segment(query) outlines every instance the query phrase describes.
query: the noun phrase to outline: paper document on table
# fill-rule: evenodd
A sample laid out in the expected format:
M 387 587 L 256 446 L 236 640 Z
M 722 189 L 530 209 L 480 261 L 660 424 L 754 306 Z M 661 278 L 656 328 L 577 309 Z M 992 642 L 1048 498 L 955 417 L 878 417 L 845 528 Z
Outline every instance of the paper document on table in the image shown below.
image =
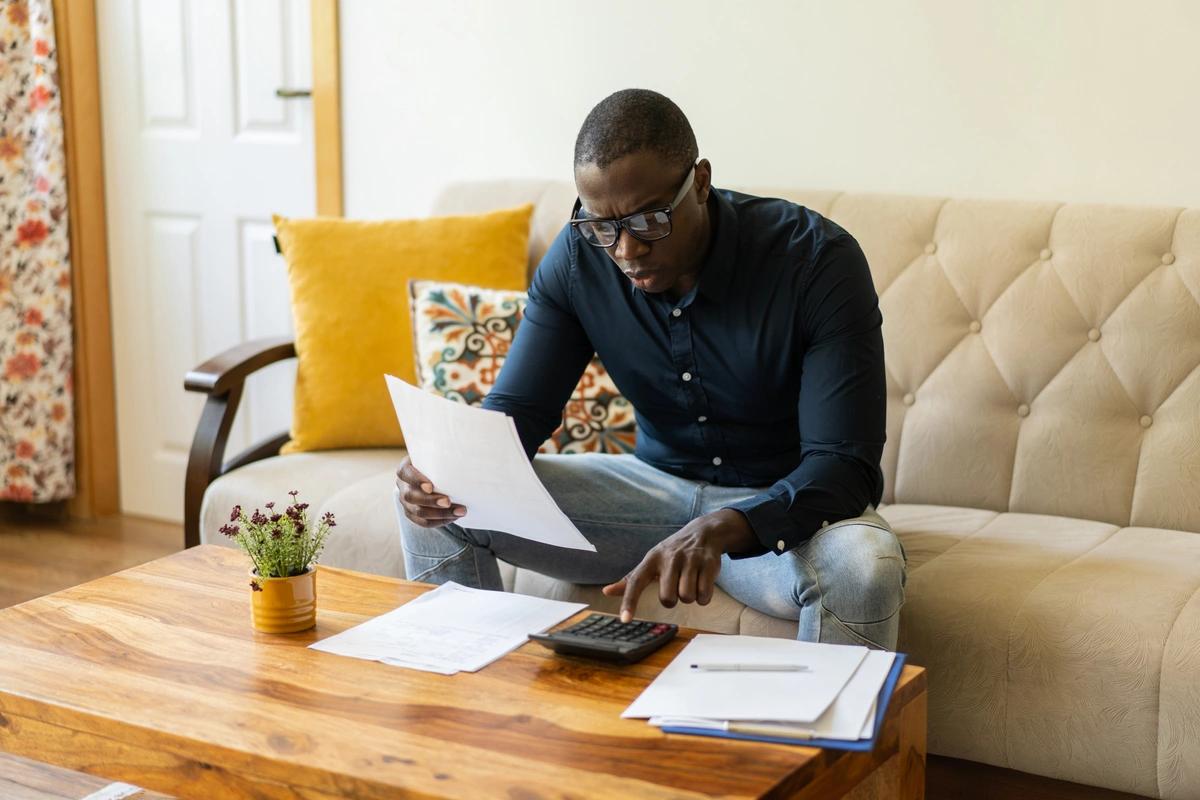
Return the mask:
M 863 661 L 869 651 L 865 647 L 814 643 L 765 637 L 713 635 L 705 634 L 696 636 L 622 714 L 625 718 L 688 717 L 725 721 L 753 721 L 768 720 L 793 723 L 813 723 L 828 709 Z M 698 671 L 691 664 L 802 665 L 805 671 Z
M 463 527 L 506 532 L 524 538 L 560 547 L 592 551 L 596 549 L 564 514 L 537 477 L 524 450 L 512 419 L 503 413 L 465 405 L 423 391 L 388 374 L 387 384 L 413 465 L 433 483 L 437 492 L 466 507 L 467 513 L 456 522 Z
M 476 671 L 526 642 L 530 633 L 543 631 L 587 607 L 584 603 L 570 603 L 496 591 L 473 589 L 451 582 L 442 585 L 387 613 L 308 646 L 315 650 L 444 674 L 460 671 Z
M 777 721 L 777 717 L 754 721 L 754 732 L 764 735 L 791 736 L 852 741 L 871 738 L 874 733 L 874 720 L 878 695 L 888 675 L 896 654 L 885 651 L 869 651 L 858 668 L 830 706 L 815 722 L 807 725 Z M 728 720 L 699 717 L 658 716 L 650 718 L 649 724 L 659 727 L 684 727 L 717 730 L 737 729 L 739 723 Z

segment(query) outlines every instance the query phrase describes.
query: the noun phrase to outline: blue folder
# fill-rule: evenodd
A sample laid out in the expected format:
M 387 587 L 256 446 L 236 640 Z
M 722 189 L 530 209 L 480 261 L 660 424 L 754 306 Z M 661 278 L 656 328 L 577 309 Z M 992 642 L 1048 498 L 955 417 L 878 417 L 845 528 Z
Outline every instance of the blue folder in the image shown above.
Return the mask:
M 891 668 L 879 694 L 873 735 L 869 739 L 851 740 L 839 740 L 819 738 L 786 737 L 740 732 L 733 732 L 713 729 L 681 726 L 663 726 L 661 730 L 668 733 L 678 733 L 767 742 L 859 752 L 869 752 L 873 750 L 881 730 L 888 705 L 905 663 L 905 654 L 897 653 Z

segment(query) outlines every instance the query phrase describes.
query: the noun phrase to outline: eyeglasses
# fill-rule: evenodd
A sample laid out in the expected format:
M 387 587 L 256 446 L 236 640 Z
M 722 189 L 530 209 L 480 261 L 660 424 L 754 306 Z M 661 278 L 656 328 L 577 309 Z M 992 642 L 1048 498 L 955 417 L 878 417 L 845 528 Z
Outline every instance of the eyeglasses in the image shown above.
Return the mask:
M 672 212 L 679 206 L 694 183 L 695 165 L 693 165 L 684 180 L 683 184 L 669 205 L 663 207 L 640 212 L 618 219 L 575 219 L 583 206 L 577 198 L 570 223 L 586 242 L 597 247 L 608 248 L 616 244 L 622 228 L 635 238 L 647 242 L 663 239 L 672 233 Z

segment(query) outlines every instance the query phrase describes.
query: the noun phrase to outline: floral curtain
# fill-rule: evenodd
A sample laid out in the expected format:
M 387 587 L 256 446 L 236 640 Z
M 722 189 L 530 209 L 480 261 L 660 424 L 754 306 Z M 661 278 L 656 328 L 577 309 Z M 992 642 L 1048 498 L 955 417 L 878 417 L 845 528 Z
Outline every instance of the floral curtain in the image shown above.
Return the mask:
M 72 383 L 71 283 L 68 255 L 66 183 L 61 114 L 51 0 L 0 0 L 0 501 L 45 502 L 67 498 L 74 492 L 74 455 Z

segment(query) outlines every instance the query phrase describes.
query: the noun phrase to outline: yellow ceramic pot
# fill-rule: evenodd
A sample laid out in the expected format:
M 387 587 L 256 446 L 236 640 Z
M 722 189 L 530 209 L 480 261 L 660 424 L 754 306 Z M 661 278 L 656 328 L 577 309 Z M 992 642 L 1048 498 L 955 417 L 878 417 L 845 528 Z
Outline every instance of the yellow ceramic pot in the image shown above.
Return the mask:
M 307 572 L 297 576 L 282 578 L 261 578 L 251 569 L 250 580 L 259 586 L 260 590 L 251 589 L 251 604 L 253 625 L 256 630 L 271 633 L 287 633 L 308 630 L 316 625 L 316 567 L 311 567 Z

